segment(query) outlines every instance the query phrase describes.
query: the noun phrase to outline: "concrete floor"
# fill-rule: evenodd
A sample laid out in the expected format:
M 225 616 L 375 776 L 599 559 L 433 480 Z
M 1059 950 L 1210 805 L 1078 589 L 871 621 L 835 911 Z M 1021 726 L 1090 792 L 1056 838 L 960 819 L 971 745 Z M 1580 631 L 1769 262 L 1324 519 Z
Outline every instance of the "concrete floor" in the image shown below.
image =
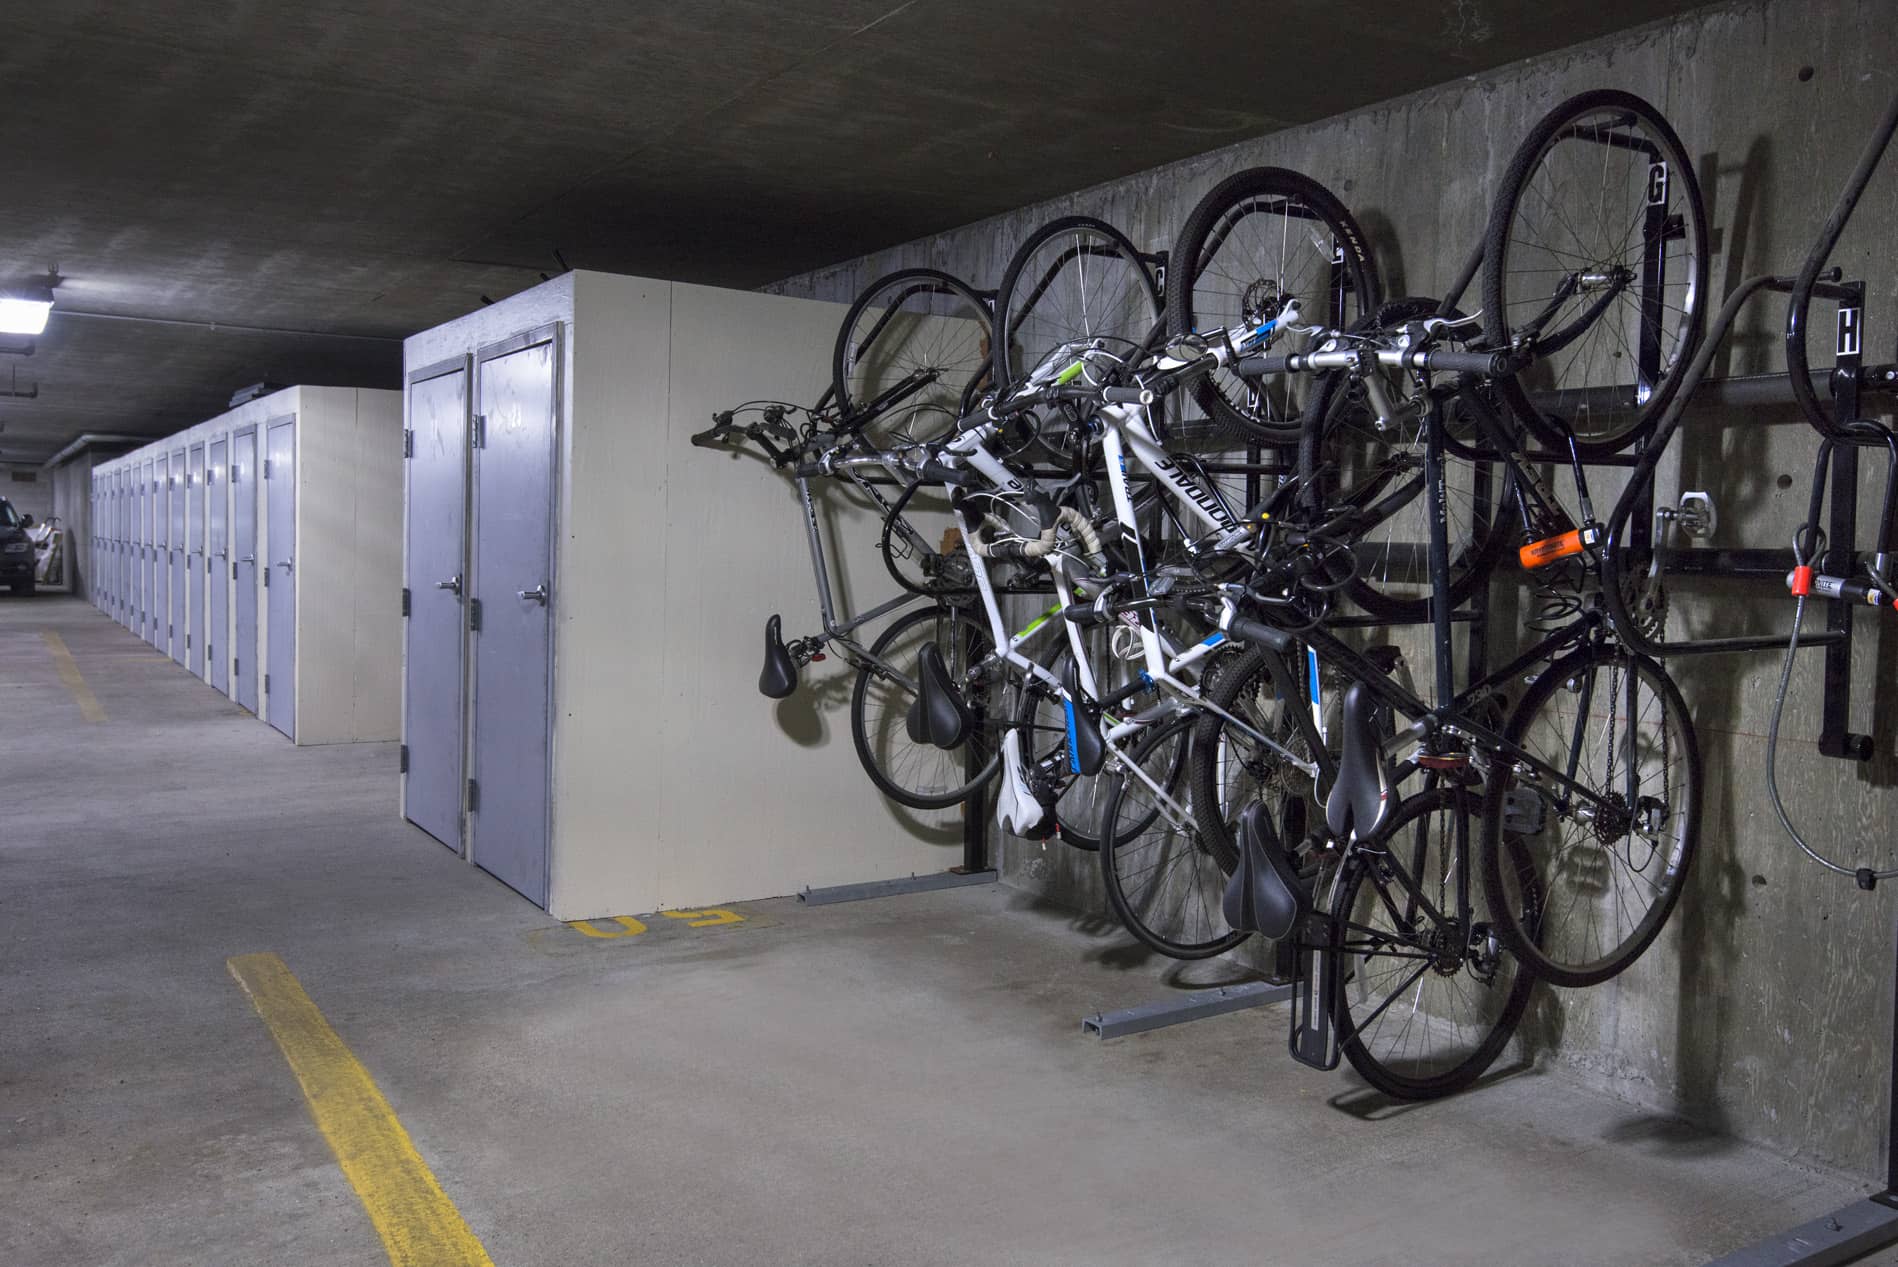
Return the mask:
M 1113 932 L 998 886 L 813 909 L 785 899 L 736 907 L 744 922 L 700 929 L 656 916 L 644 935 L 594 940 L 555 922 L 397 818 L 394 744 L 297 750 L 81 602 L 0 599 L 0 1193 L 0 1260 L 10 1264 L 376 1264 L 388 1261 L 270 1036 L 224 967 L 229 955 L 277 951 L 375 1079 L 496 1264 L 1328 1263 L 1692 1264 L 1843 1204 L 1867 1189 L 1526 1071 L 1498 1077 L 1464 1097 L 1427 1106 L 1392 1105 L 1348 1076 L 1314 1074 L 1286 1058 L 1284 1010 L 1243 1013 L 1105 1044 L 1080 1034 L 1079 1017 L 1214 979 L 1217 966 L 1182 979 Z M 43 630 L 60 634 L 107 717 L 88 724 L 57 672 Z

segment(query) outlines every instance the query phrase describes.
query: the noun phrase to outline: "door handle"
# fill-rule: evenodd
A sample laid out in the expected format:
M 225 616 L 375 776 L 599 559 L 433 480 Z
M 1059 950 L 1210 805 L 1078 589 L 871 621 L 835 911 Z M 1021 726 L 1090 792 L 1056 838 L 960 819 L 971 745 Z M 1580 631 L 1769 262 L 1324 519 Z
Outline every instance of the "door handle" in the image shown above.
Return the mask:
M 549 599 L 549 595 L 544 582 L 530 590 L 517 591 L 519 599 L 538 602 L 541 606 L 546 607 Z
M 284 560 L 275 564 L 275 566 L 281 567 L 287 572 L 293 571 L 293 560 Z
M 462 593 L 461 576 L 458 574 L 445 581 L 436 582 L 436 588 L 449 590 L 458 596 Z
M 244 564 L 255 564 L 256 560 L 254 555 L 245 555 L 236 561 Z

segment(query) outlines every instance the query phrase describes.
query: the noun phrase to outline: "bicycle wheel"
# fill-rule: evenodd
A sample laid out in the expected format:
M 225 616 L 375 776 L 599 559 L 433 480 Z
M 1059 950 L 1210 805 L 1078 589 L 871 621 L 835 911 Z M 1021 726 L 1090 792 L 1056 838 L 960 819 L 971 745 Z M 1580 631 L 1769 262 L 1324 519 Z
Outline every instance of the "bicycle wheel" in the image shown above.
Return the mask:
M 1343 1052 L 1366 1081 L 1387 1094 L 1409 1100 L 1436 1098 L 1469 1086 L 1502 1054 L 1524 1011 L 1535 980 L 1496 932 L 1500 921 L 1485 888 L 1469 877 L 1471 792 L 1453 786 L 1426 791 L 1403 802 L 1372 851 L 1360 849 L 1348 864 L 1331 906 L 1346 964 L 1338 1024 Z M 1519 841 L 1506 849 L 1511 869 L 1506 923 L 1533 929 L 1542 905 L 1532 863 Z
M 1345 593 L 1368 613 L 1393 621 L 1427 620 L 1433 591 L 1428 560 L 1431 511 L 1424 476 L 1425 421 L 1410 411 L 1381 425 L 1361 383 L 1340 372 L 1320 377 L 1304 418 L 1308 439 L 1317 442 L 1319 495 L 1328 507 L 1356 506 L 1365 511 L 1370 522 L 1351 547 L 1356 569 Z M 1450 604 L 1462 604 L 1500 556 L 1511 530 L 1507 511 L 1513 483 L 1506 465 L 1490 460 L 1471 422 L 1445 417 L 1444 493 L 1450 556 Z M 1390 302 L 1360 324 L 1360 330 L 1380 329 L 1435 314 L 1438 300 L 1410 298 Z M 1392 390 L 1392 399 L 1402 399 L 1402 390 Z
M 1023 688 L 1015 720 L 1022 737 L 1024 758 L 1031 782 L 1052 800 L 1059 834 L 1066 843 L 1090 852 L 1099 849 L 1106 803 L 1105 779 L 1100 775 L 1082 776 L 1071 768 L 1065 701 L 1060 692 L 1038 677 L 1030 677 Z M 1139 663 L 1116 656 L 1112 645 L 1114 629 L 1093 626 L 1082 633 L 1100 693 L 1110 694 L 1129 684 L 1140 669 Z M 1056 679 L 1061 680 L 1073 653 L 1064 650 L 1049 668 Z M 1129 830 L 1139 829 L 1144 824 L 1134 823 Z
M 1525 844 L 1537 866 L 1546 901 L 1539 935 L 1503 917 L 1498 933 L 1534 974 L 1559 986 L 1587 986 L 1609 979 L 1633 964 L 1659 934 L 1684 887 L 1698 839 L 1702 769 L 1695 734 L 1680 692 L 1657 663 L 1609 643 L 1576 652 L 1551 666 L 1532 683 L 1510 719 L 1504 737 L 1566 778 L 1523 772 L 1520 762 L 1496 761 L 1484 806 L 1482 872 L 1492 907 L 1499 904 L 1510 840 Z
M 993 342 L 994 381 L 1005 389 L 1034 369 L 1052 351 L 1063 344 L 1099 340 L 1115 353 L 1131 353 L 1147 339 L 1161 313 L 1160 293 L 1144 259 L 1123 233 L 1099 219 L 1078 215 L 1059 218 L 1035 231 L 1019 247 L 1007 267 L 995 301 L 995 327 L 1007 336 Z
M 1184 714 L 1144 735 L 1125 760 L 1141 773 L 1118 769 L 1104 775 L 1107 785 L 1100 850 L 1103 879 L 1110 904 L 1130 933 L 1154 950 L 1177 959 L 1204 959 L 1236 947 L 1249 934 L 1228 927 L 1221 907 L 1230 861 L 1223 866 L 1196 828 L 1183 784 L 1194 715 Z
M 999 717 L 993 677 L 977 668 L 993 647 L 987 627 L 958 609 L 939 606 L 918 608 L 897 619 L 872 643 L 871 656 L 896 668 L 899 678 L 869 663 L 858 670 L 851 700 L 851 732 L 858 756 L 873 783 L 888 797 L 913 808 L 934 809 L 955 805 L 993 776 L 998 764 L 993 719 L 975 730 L 962 747 L 950 752 L 910 738 L 907 726 L 907 712 L 916 695 L 913 675 L 921 647 L 932 642 L 940 646 L 949 675 L 971 705 L 982 705 L 991 719 Z
M 865 425 L 865 435 L 873 447 L 889 448 L 893 442 L 926 441 L 942 434 L 990 382 L 989 347 L 991 313 L 988 305 L 969 285 L 939 270 L 920 268 L 896 271 L 871 283 L 850 307 L 839 331 L 833 359 L 833 391 L 845 420 L 883 400 L 897 403 Z
M 905 591 L 951 601 L 977 592 L 968 552 L 962 543 L 961 528 L 936 488 L 912 481 L 886 510 L 878 548 L 889 574 Z
M 1292 297 L 1300 300 L 1304 322 L 1343 330 L 1375 307 L 1379 287 L 1374 263 L 1361 230 L 1340 202 L 1316 180 L 1286 169 L 1258 168 L 1237 173 L 1214 188 L 1191 211 L 1169 255 L 1166 290 L 1167 329 L 1173 337 L 1269 319 Z M 1202 412 L 1225 432 L 1243 440 L 1281 444 L 1296 442 L 1310 375 L 1283 375 L 1255 386 L 1222 368 L 1196 381 L 1192 395 Z M 1310 351 L 1306 336 L 1291 335 L 1273 344 L 1275 351 Z
M 1508 168 L 1487 226 L 1484 269 L 1484 325 L 1491 346 L 1506 347 L 1533 330 L 1538 359 L 1523 373 L 1496 386 L 1511 408 L 1547 444 L 1566 443 L 1543 410 L 1566 420 L 1586 456 L 1613 452 L 1632 442 L 1665 409 L 1698 342 L 1705 322 L 1708 250 L 1705 213 L 1690 157 L 1665 119 L 1646 101 L 1625 92 L 1598 89 L 1569 99 L 1545 116 L 1525 139 Z
M 1215 708 L 1230 714 L 1305 760 L 1313 759 L 1310 731 L 1298 713 L 1309 706 L 1288 661 L 1274 653 L 1256 648 L 1237 656 L 1220 670 L 1206 691 L 1207 710 L 1198 715 L 1189 749 L 1190 794 L 1196 826 L 1222 871 L 1228 874 L 1237 866 L 1238 848 L 1233 828 L 1243 810 L 1262 799 L 1276 806 L 1274 820 L 1286 848 L 1295 849 L 1322 818 L 1313 776 L 1286 760 L 1284 756 L 1228 722 Z

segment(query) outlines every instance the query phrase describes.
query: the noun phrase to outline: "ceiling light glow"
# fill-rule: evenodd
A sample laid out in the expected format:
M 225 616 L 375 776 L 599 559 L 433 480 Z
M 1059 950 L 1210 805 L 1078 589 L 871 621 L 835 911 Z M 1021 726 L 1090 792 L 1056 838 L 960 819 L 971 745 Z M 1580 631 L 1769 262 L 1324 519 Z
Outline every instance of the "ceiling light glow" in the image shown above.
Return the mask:
M 53 303 L 51 296 L 39 297 L 0 294 L 0 334 L 37 336 L 43 332 Z

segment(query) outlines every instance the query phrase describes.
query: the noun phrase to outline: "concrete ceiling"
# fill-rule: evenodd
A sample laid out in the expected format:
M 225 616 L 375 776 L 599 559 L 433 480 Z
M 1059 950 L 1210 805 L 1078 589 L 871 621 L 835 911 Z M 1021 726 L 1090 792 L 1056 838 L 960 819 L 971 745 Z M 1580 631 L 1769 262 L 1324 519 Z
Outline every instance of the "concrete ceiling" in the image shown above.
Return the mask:
M 253 381 L 397 386 L 401 337 L 532 284 L 559 264 L 748 287 L 1131 172 L 1692 8 L 1669 0 L 1427 0 L 1407 5 L 1023 2 L 1018 0 L 571 0 L 546 5 L 496 0 L 201 0 L 182 6 L 58 0 L 14 7 L 0 52 L 0 286 L 59 269 L 58 308 L 32 357 L 0 355 L 0 392 L 39 390 L 33 400 L 0 395 L 0 460 L 43 459 L 83 430 L 164 434 L 221 411 L 232 391 Z

